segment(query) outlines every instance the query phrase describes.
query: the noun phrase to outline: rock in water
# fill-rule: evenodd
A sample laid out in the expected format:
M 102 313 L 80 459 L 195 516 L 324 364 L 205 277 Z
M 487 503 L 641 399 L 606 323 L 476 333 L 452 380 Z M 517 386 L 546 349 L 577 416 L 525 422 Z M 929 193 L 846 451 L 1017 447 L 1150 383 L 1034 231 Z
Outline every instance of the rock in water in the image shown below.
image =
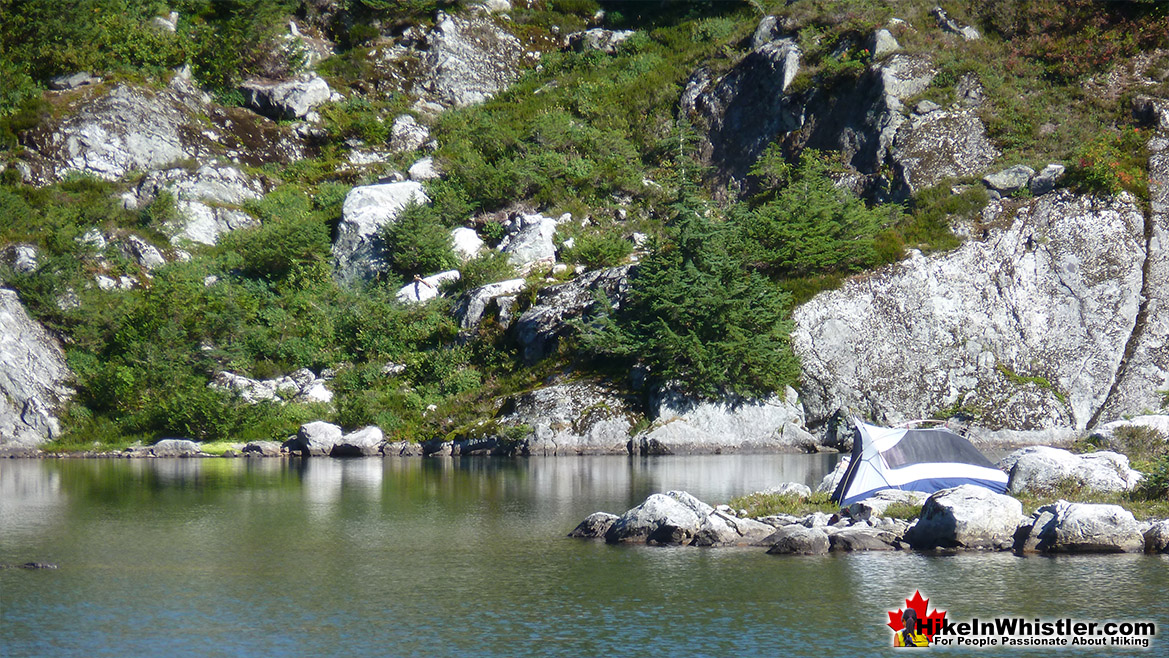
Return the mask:
M 375 426 L 368 426 L 342 436 L 333 444 L 330 455 L 335 457 L 346 456 L 371 456 L 380 454 L 385 441 L 382 430 Z
M 603 512 L 596 512 L 589 516 L 570 532 L 568 536 L 574 538 L 603 538 L 615 521 L 619 518 L 615 515 Z
M 700 522 L 714 509 L 685 492 L 670 491 L 664 494 L 652 494 L 640 505 L 631 509 L 614 521 L 605 536 L 606 542 L 611 543 L 639 542 L 665 544 L 688 544 L 697 532 Z
M 789 525 L 777 529 L 774 533 L 762 540 L 763 544 L 770 546 L 767 553 L 774 554 L 823 555 L 829 551 L 830 543 L 827 533 L 819 528 L 810 528 L 800 525 Z
M 60 432 L 60 422 L 55 413 L 71 397 L 72 391 L 66 384 L 73 376 L 66 363 L 64 354 L 56 339 L 43 327 L 28 315 L 15 292 L 7 289 L 0 289 L 0 444 L 17 443 L 35 446 L 57 437 Z
M 325 456 L 330 455 L 334 447 L 341 439 L 343 433 L 341 427 L 322 421 L 315 421 L 305 424 L 300 427 L 296 436 L 286 442 L 285 446 L 292 452 L 296 452 L 305 457 L 310 456 Z
M 1035 551 L 1050 553 L 1095 553 L 1140 552 L 1146 549 L 1146 537 L 1142 535 L 1141 527 L 1131 513 L 1117 505 L 1076 503 L 1061 500 L 1053 504 L 1038 508 L 1029 520 L 1020 525 L 1015 542 L 1016 552 Z
M 1021 503 L 1015 499 L 975 485 L 963 485 L 934 493 L 926 500 L 917 523 L 906 535 L 906 540 L 916 549 L 947 548 L 978 549 L 1007 549 L 1013 545 L 1015 532 L 1023 518 Z

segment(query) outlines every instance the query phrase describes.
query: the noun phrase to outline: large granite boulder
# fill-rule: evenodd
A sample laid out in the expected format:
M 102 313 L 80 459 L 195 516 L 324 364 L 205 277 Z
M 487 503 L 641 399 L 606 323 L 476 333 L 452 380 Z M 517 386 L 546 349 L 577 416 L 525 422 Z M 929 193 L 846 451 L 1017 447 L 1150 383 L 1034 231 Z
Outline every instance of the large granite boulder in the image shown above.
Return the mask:
M 834 552 L 888 551 L 899 549 L 899 538 L 896 533 L 882 528 L 859 526 L 852 526 L 829 534 L 829 551 Z
M 427 48 L 422 55 L 423 74 L 414 91 L 447 106 L 464 106 L 482 102 L 507 86 L 517 78 L 525 49 L 518 39 L 500 27 L 499 23 L 484 15 L 454 16 L 440 12 L 435 21 L 435 26 L 426 37 Z
M 154 444 L 150 449 L 150 453 L 156 457 L 189 457 L 197 455 L 201 452 L 198 444 L 192 440 L 184 439 L 175 439 L 163 439 Z
M 685 492 L 670 491 L 663 494 L 652 494 L 641 504 L 629 510 L 615 521 L 606 533 L 605 538 L 607 543 L 624 543 L 689 544 L 698 531 L 701 521 L 713 512 L 713 508 Z
M 67 365 L 64 353 L 57 340 L 41 325 L 27 314 L 15 291 L 0 288 L 0 444 L 20 443 L 35 446 L 57 437 L 62 432 L 57 412 L 71 396 L 72 391 L 67 384 L 73 376 Z
M 1142 212 L 1130 196 L 1101 199 L 1056 192 L 1032 201 L 1009 216 L 993 203 L 983 219 L 1003 227 L 988 229 L 984 239 L 968 241 L 954 251 L 927 257 L 914 252 L 909 259 L 846 282 L 840 289 L 822 293 L 794 311 L 793 348 L 802 361 L 803 399 L 810 426 L 828 421 L 838 409 L 864 410 L 877 421 L 891 424 L 955 408 L 973 418 L 973 424 L 994 430 L 1041 430 L 1087 427 L 1114 395 L 1114 381 L 1136 323 L 1142 288 L 1142 265 L 1147 253 Z
M 429 203 L 422 185 L 415 181 L 400 182 L 354 187 L 347 195 L 342 207 L 342 217 L 332 249 L 335 273 L 339 280 L 349 283 L 371 279 L 387 269 L 379 232 L 386 225 L 393 222 L 409 203 Z
M 521 347 L 524 359 L 529 363 L 535 362 L 554 350 L 559 338 L 569 335 L 573 331 L 571 321 L 589 318 L 596 310 L 598 292 L 604 295 L 613 307 L 619 307 L 629 287 L 628 279 L 632 264 L 613 268 L 591 271 L 566 283 L 549 286 L 540 290 L 531 307 L 520 316 L 510 330 L 511 334 Z
M 396 294 L 395 298 L 401 303 L 419 303 L 428 301 L 439 296 L 441 286 L 447 283 L 457 281 L 462 276 L 458 270 L 449 270 L 425 277 L 421 277 L 401 287 Z
M 344 434 L 333 444 L 329 454 L 334 457 L 353 456 L 373 456 L 381 454 L 382 448 L 385 443 L 384 435 L 381 429 L 375 426 L 368 426 L 358 430 Z
M 1146 542 L 1141 526 L 1131 513 L 1117 505 L 1076 503 L 1060 500 L 1053 504 L 1039 508 L 1031 517 L 1019 525 L 1015 540 L 1016 552 L 1075 553 L 1095 553 L 1140 552 L 1145 550 Z
M 671 389 L 658 389 L 650 395 L 650 417 L 655 419 L 653 425 L 633 438 L 633 451 L 642 454 L 692 454 L 732 452 L 769 452 L 779 450 L 795 451 L 815 449 L 816 441 L 804 428 L 804 414 L 796 392 L 788 386 L 783 397 L 774 395 L 766 399 L 748 399 L 731 395 L 714 400 L 692 397 Z
M 907 533 L 905 538 L 915 549 L 949 548 L 1001 550 L 1013 546 L 1015 532 L 1023 518 L 1021 503 L 1012 497 L 995 493 L 983 487 L 972 485 L 963 485 L 934 493 L 924 503 L 918 521 Z
M 1108 493 L 1132 490 L 1141 479 L 1141 474 L 1129 467 L 1129 460 L 1125 455 L 1110 451 L 1102 451 L 1078 455 L 1062 449 L 1043 446 L 1031 446 L 1013 452 L 1001 460 L 999 466 L 1010 473 L 1008 488 L 1011 493 L 1048 493 L 1058 491 L 1062 488 L 1081 488 L 1087 491 Z
M 163 189 L 173 195 L 178 218 L 176 222 L 167 228 L 173 233 L 171 241 L 175 244 L 190 242 L 207 245 L 215 244 L 220 234 L 233 230 L 258 226 L 259 221 L 239 208 L 247 202 L 261 198 L 265 192 L 261 184 L 236 167 L 213 163 L 201 166 L 194 171 L 183 168 L 174 168 L 148 173 L 137 186 L 134 204 L 140 206 L 154 200 Z
M 327 83 L 315 73 L 308 73 L 291 80 L 277 82 L 251 81 L 242 84 L 240 88 L 246 104 L 259 113 L 272 119 L 303 119 L 316 107 L 328 101 L 332 93 Z
M 500 423 L 511 426 L 525 425 L 531 428 L 531 433 L 525 440 L 525 453 L 540 455 L 627 454 L 630 432 L 639 417 L 637 400 L 633 396 L 600 382 L 574 381 L 546 386 L 517 395 L 505 402 Z
M 341 427 L 324 421 L 314 421 L 302 425 L 294 437 L 285 442 L 284 448 L 303 457 L 316 456 L 329 456 L 333 449 L 342 438 L 343 432 Z
M 556 254 L 554 239 L 558 220 L 537 214 L 521 214 L 512 222 L 509 232 L 499 244 L 499 250 L 507 254 L 510 262 L 522 271 L 538 264 L 553 264 Z

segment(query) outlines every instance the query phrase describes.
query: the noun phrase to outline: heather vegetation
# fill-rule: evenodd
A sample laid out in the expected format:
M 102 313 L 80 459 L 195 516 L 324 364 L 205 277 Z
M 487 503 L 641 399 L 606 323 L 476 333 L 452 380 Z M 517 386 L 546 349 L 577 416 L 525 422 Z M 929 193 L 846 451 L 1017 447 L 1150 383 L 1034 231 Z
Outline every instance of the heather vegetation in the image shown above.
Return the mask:
M 516 4 L 508 28 L 541 56 L 509 88 L 482 104 L 446 110 L 430 122 L 442 179 L 426 184 L 432 204 L 412 206 L 379 233 L 390 271 L 367 285 L 343 286 L 333 278 L 330 248 L 345 195 L 353 185 L 377 181 L 379 172 L 357 171 L 344 161 L 352 146 L 385 147 L 394 115 L 416 111 L 401 84 L 374 84 L 369 48 L 407 26 L 432 24 L 436 11 L 461 12 L 467 3 L 433 0 L 345 0 L 338 18 L 320 17 L 320 2 L 175 0 L 171 2 L 0 0 L 0 144 L 6 157 L 22 148 L 16 137 L 56 111 L 42 94 L 50 78 L 83 69 L 113 79 L 161 86 L 176 67 L 190 65 L 194 81 L 226 106 L 243 102 L 237 85 L 248 77 L 285 77 L 307 66 L 303 48 L 283 38 L 290 17 L 317 25 L 338 51 L 316 68 L 346 98 L 320 107 L 323 134 L 312 158 L 248 170 L 267 182 L 268 194 L 242 207 L 259 225 L 225 234 L 215 247 L 191 246 L 188 260 L 177 259 L 167 239 L 178 209 L 168 193 L 132 211 L 117 200 L 138 178 L 108 183 L 82 177 L 33 188 L 7 168 L 0 186 L 0 242 L 34 244 L 41 254 L 33 273 L 0 267 L 0 277 L 44 324 L 64 337 L 77 395 L 69 413 L 67 443 L 180 435 L 207 441 L 284 437 L 306 419 L 327 418 L 348 427 L 377 423 L 392 438 L 417 440 L 444 435 L 494 411 L 500 397 L 533 386 L 552 371 L 625 372 L 634 364 L 646 365 L 653 381 L 679 381 L 696 394 L 766 396 L 796 382 L 800 367 L 789 345 L 793 306 L 848 276 L 902 259 L 906 249 L 941 250 L 960 244 L 950 224 L 975 216 L 988 197 L 972 180 L 949 180 L 898 203 L 872 203 L 837 183 L 845 172 L 837 153 L 806 150 L 795 156 L 776 143 L 756 162 L 742 197 L 711 189 L 692 128 L 677 107 L 687 79 L 700 65 L 718 73 L 740 62 L 762 13 L 783 9 L 806 57 L 793 92 L 855 81 L 871 61 L 864 39 L 894 16 L 925 25 L 932 3 L 741 2 L 663 3 L 548 0 Z M 964 48 L 938 48 L 936 30 L 907 31 L 900 39 L 908 52 L 931 52 L 940 73 L 919 98 L 952 104 L 963 75 L 977 75 L 988 101 L 978 110 L 1006 163 L 1069 162 L 1069 183 L 1099 193 L 1128 190 L 1147 198 L 1143 137 L 1131 121 L 1131 107 L 1105 76 L 1138 53 L 1169 45 L 1163 5 L 1137 2 L 1119 6 L 1077 2 L 988 2 L 951 11 L 986 34 Z M 513 341 L 490 322 L 475 337 L 460 336 L 448 296 L 417 307 L 399 304 L 394 293 L 414 274 L 460 269 L 452 295 L 518 275 L 506 256 L 492 251 L 460 264 L 452 252 L 450 228 L 471 225 L 490 246 L 500 242 L 504 229 L 489 213 L 516 207 L 592 220 L 562 230 L 560 260 L 594 270 L 638 260 L 626 304 L 578 324 L 580 334 L 552 359 L 524 365 Z M 333 405 L 251 404 L 206 384 L 220 370 L 269 379 L 303 368 L 332 372 Z M 636 30 L 613 54 L 552 49 L 553 34 L 592 26 L 603 9 L 603 27 Z M 132 232 L 166 250 L 172 262 L 149 273 L 113 244 Z M 105 290 L 91 284 L 98 260 L 107 274 L 135 278 L 133 290 Z M 144 23 L 174 10 L 179 16 L 175 31 L 141 29 Z M 519 311 L 549 278 L 533 274 Z M 95 227 L 112 240 L 102 248 L 83 238 Z M 648 236 L 635 253 L 633 232 Z

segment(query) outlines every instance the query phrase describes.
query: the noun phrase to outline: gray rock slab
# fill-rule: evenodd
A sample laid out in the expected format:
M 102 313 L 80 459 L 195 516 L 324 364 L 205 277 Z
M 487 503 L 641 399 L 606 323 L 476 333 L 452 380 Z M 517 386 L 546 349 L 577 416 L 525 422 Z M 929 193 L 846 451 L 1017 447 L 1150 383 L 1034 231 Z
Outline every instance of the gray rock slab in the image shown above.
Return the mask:
M 0 444 L 18 443 L 36 446 L 59 436 L 61 429 L 57 412 L 74 393 L 67 384 L 73 376 L 66 362 L 64 353 L 56 338 L 26 312 L 16 292 L 0 287 Z
M 1062 449 L 1043 446 L 1031 446 L 1012 452 L 1000 461 L 1000 467 L 1009 472 L 1008 490 L 1013 493 L 1049 493 L 1066 486 L 1081 487 L 1089 491 L 1107 493 L 1128 491 L 1134 488 L 1140 480 L 1140 474 L 1129 467 L 1128 459 L 1125 455 L 1109 451 L 1102 451 L 1078 455 Z
M 332 457 L 359 456 L 372 456 L 380 454 L 385 441 L 384 435 L 381 429 L 375 426 L 369 426 L 344 434 L 334 443 L 329 453 Z
M 242 84 L 240 88 L 246 104 L 257 112 L 272 119 L 303 119 L 316 107 L 328 101 L 332 92 L 326 81 L 314 73 L 307 73 L 294 79 L 275 83 L 259 81 L 252 81 Z

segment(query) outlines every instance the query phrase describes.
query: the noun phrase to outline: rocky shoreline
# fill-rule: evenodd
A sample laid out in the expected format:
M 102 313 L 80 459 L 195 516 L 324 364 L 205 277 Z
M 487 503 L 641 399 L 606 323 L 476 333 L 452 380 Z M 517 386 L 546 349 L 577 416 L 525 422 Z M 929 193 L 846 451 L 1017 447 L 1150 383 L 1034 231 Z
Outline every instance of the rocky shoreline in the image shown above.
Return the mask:
M 970 484 L 939 491 L 927 497 L 912 492 L 886 491 L 830 514 L 817 512 L 801 516 L 777 514 L 753 518 L 726 505 L 711 506 L 680 490 L 655 494 L 620 516 L 603 512 L 591 514 L 568 534 L 569 538 L 600 539 L 611 544 L 643 544 L 663 546 L 736 547 L 766 548 L 769 554 L 810 555 L 864 551 L 1011 551 L 1017 554 L 1169 553 L 1169 520 L 1139 521 L 1120 505 L 1060 501 L 1040 507 L 1025 517 L 1020 500 Z M 922 505 L 919 517 L 911 521 L 882 515 L 892 504 Z

